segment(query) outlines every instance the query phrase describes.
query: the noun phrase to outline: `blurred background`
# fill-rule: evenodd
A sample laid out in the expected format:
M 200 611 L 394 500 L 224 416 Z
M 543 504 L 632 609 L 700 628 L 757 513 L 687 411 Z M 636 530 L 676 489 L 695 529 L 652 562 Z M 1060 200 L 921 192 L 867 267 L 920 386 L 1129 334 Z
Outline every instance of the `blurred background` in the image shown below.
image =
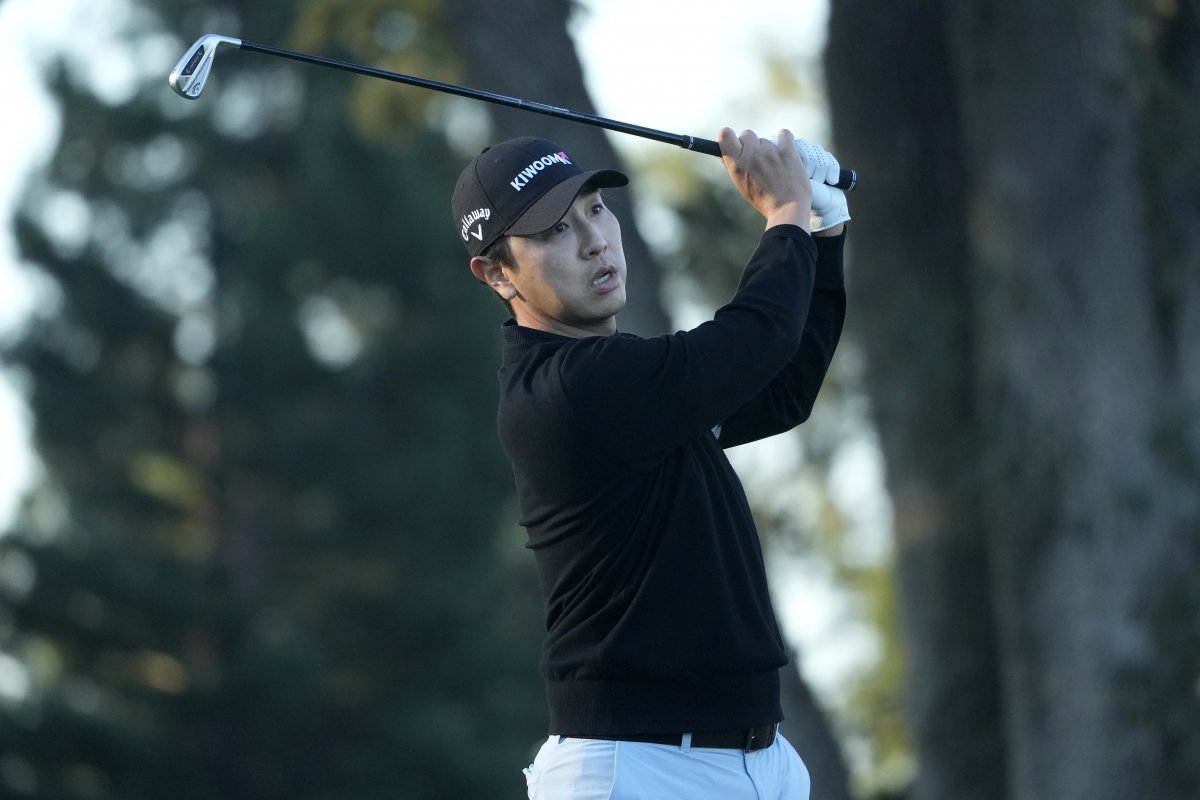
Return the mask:
M 470 278 L 449 218 L 449 191 L 461 167 L 485 143 L 534 131 L 563 143 L 587 166 L 619 163 L 634 179 L 630 190 L 608 195 L 623 223 L 633 300 L 620 327 L 646 336 L 695 324 L 728 298 L 761 227 L 713 158 L 548 118 L 226 48 L 201 99 L 184 101 L 166 87 L 168 70 L 201 33 L 222 33 L 712 139 L 720 126 L 792 131 L 826 145 L 863 178 L 850 200 L 848 329 L 812 420 L 793 434 L 731 452 L 759 518 L 778 610 L 796 657 L 786 676 L 786 731 L 813 771 L 815 800 L 1150 799 L 1200 798 L 1200 4 L 1194 0 L 804 2 L 717 4 L 608 0 L 239 2 L 7 0 L 0 1 L 0 214 L 0 484 L 0 798 L 339 799 L 524 797 L 523 767 L 547 731 L 537 663 L 542 629 L 538 589 L 494 425 L 501 306 Z

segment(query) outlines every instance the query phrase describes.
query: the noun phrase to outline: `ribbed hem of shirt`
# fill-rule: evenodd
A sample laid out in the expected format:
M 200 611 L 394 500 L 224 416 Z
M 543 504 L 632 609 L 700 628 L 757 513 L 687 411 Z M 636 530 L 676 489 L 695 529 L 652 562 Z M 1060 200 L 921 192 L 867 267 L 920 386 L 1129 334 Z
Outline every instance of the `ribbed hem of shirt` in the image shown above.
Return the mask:
M 551 681 L 546 684 L 550 713 L 550 734 L 568 736 L 610 736 L 722 731 L 753 727 L 779 722 L 783 719 L 779 696 L 780 686 L 778 669 L 745 675 L 694 682 L 642 682 L 617 680 Z

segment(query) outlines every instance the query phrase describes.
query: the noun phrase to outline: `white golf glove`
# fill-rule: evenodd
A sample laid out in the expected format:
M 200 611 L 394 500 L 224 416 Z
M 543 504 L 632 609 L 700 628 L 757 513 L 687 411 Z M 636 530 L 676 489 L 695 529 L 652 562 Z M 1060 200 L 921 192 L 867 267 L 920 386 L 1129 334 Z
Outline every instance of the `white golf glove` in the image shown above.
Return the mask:
M 810 214 L 810 229 L 813 233 L 827 229 L 850 220 L 846 196 L 843 190 L 827 185 L 823 182 L 811 181 L 812 185 L 813 198 Z
M 796 149 L 807 169 L 812 187 L 812 203 L 810 217 L 810 226 L 813 233 L 830 228 L 851 219 L 848 209 L 847 200 L 843 191 L 829 184 L 836 184 L 840 177 L 840 165 L 834 156 L 822 148 L 797 137 L 795 141 Z

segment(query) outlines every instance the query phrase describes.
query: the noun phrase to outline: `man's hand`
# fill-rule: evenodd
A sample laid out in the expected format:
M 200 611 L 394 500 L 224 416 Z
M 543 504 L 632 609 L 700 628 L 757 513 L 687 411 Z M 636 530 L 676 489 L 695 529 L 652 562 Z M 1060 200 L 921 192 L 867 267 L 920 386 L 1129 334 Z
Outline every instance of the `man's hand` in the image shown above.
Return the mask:
M 829 231 L 830 235 L 840 234 L 843 223 L 850 220 L 846 196 L 843 191 L 832 185 L 838 182 L 840 171 L 840 164 L 834 156 L 822 148 L 804 140 L 796 139 L 795 146 L 806 166 L 812 185 L 812 198 L 810 220 L 811 232 Z
M 766 228 L 782 224 L 794 224 L 809 232 L 812 192 L 808 169 L 797 151 L 793 134 L 785 129 L 779 132 L 778 143 L 760 137 L 752 131 L 746 130 L 737 136 L 731 128 L 723 128 L 718 136 L 723 161 L 735 186 L 745 199 L 766 218 Z
M 813 198 L 810 216 L 811 231 L 814 235 L 820 232 L 826 232 L 830 235 L 840 234 L 844 223 L 851 219 L 845 194 L 841 189 L 813 181 Z

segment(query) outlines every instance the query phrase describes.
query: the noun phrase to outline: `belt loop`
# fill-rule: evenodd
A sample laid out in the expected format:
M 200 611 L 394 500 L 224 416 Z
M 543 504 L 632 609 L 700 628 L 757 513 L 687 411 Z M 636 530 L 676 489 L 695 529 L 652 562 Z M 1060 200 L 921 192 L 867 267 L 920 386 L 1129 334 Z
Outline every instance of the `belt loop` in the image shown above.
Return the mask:
M 684 733 L 682 739 L 681 748 L 682 752 L 690 752 L 692 748 L 692 743 L 693 733 Z

